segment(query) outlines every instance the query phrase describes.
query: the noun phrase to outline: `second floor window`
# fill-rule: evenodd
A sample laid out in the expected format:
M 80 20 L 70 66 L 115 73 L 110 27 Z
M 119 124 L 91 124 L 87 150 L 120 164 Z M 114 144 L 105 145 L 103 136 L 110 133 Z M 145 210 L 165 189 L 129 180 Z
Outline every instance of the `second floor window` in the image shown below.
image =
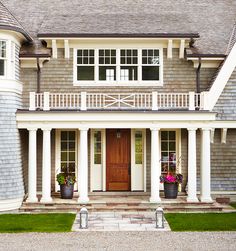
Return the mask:
M 80 81 L 94 80 L 94 71 L 95 61 L 94 50 L 82 49 L 84 50 L 78 50 L 77 53 L 77 80 Z
M 75 81 L 79 83 L 80 82 L 103 82 L 110 83 L 114 82 L 123 84 L 136 82 L 141 83 L 147 82 L 148 83 L 153 82 L 158 83 L 161 79 L 161 70 L 160 70 L 162 66 L 160 56 L 160 49 L 122 49 L 76 49 L 76 70 Z
M 4 76 L 5 75 L 6 67 L 6 41 L 0 41 L 0 76 Z

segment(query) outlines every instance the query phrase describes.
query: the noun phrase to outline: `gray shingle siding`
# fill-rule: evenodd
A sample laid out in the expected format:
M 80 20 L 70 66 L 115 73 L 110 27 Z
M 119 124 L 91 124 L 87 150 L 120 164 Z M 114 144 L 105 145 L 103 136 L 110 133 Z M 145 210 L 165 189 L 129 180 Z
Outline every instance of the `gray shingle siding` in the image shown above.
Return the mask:
M 7 199 L 22 198 L 24 195 L 23 178 L 22 169 L 21 148 L 19 132 L 17 128 L 15 115 L 16 109 L 21 107 L 21 98 L 19 95 L 10 93 L 0 93 L 0 116 L 1 120 L 0 125 L 0 199 Z
M 217 120 L 236 120 L 236 103 L 235 105 L 236 99 L 236 67 L 230 78 L 224 89 L 217 102 L 213 110 L 213 111 L 218 113 L 217 116 Z
M 136 92 L 141 91 L 146 92 L 150 92 L 154 90 L 161 92 L 176 92 L 177 87 L 179 92 L 187 92 L 196 90 L 196 73 L 192 62 L 187 61 L 184 59 L 179 59 L 179 49 L 173 49 L 173 59 L 167 59 L 167 50 L 164 49 L 163 57 L 164 77 L 163 75 L 164 82 L 163 87 L 144 87 L 140 86 L 134 87 L 119 87 L 121 88 L 113 87 L 83 87 L 73 86 L 73 49 L 70 50 L 70 59 L 64 59 L 64 49 L 58 49 L 58 59 L 52 59 L 43 66 L 41 73 L 41 91 L 47 91 L 57 93 L 63 92 L 65 93 L 85 91 L 101 92 Z M 28 108 L 29 100 L 29 91 L 36 91 L 37 82 L 36 79 L 36 69 L 21 69 L 21 81 L 24 83 L 23 88 L 23 104 L 24 108 Z M 208 89 L 210 81 L 216 70 L 216 69 L 201 69 L 201 91 Z

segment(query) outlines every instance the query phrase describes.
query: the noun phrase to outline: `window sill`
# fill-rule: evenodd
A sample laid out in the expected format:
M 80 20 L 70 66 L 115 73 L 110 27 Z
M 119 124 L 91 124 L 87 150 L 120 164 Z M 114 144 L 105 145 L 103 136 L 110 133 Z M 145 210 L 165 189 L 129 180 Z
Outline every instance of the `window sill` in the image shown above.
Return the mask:
M 78 86 L 83 87 L 81 86 L 92 87 L 138 87 L 152 87 L 163 86 L 163 82 L 159 81 L 143 81 L 139 82 L 137 81 L 124 82 L 106 81 L 97 81 L 99 82 L 91 81 L 77 81 L 73 83 L 74 86 Z

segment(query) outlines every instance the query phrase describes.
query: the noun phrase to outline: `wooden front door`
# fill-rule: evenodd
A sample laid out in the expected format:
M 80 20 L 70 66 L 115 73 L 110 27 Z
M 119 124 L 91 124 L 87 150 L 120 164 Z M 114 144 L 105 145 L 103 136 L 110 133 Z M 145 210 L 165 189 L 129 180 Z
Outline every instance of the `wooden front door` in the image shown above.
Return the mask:
M 130 186 L 131 164 L 131 136 L 130 129 L 107 129 L 106 132 L 106 191 L 130 191 Z

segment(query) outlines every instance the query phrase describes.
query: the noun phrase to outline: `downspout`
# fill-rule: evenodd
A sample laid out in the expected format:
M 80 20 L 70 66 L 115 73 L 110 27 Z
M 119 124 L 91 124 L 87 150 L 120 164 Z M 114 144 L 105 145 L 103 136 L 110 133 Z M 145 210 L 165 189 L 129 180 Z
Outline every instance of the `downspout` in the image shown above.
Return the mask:
M 198 67 L 196 71 L 196 92 L 199 93 L 200 93 L 200 77 L 201 63 L 201 58 L 200 57 L 198 58 L 199 62 Z
M 37 93 L 40 93 L 41 89 L 41 70 L 39 62 L 39 58 L 37 56 Z

